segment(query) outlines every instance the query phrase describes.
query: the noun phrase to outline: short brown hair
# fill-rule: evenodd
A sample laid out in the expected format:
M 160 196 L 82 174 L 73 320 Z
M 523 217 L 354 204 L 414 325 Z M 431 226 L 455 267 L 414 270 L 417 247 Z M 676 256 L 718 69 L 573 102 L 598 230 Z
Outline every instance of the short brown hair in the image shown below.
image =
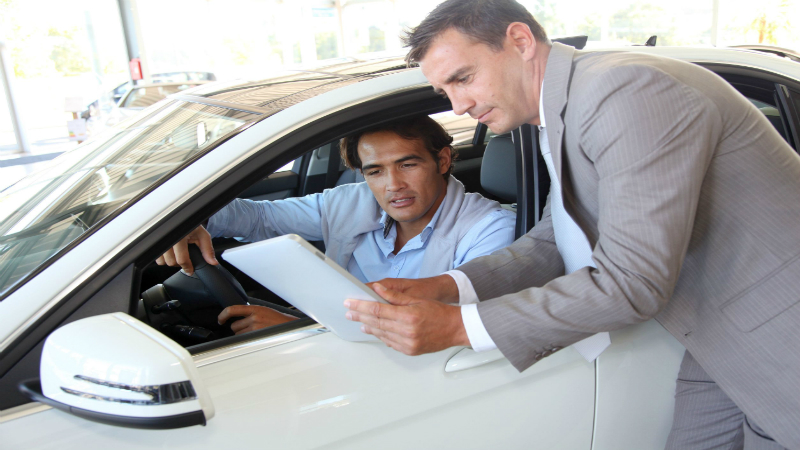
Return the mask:
M 405 46 L 411 48 L 405 59 L 409 66 L 420 61 L 424 57 L 435 38 L 448 29 L 452 28 L 498 51 L 502 49 L 508 26 L 515 21 L 528 25 L 535 39 L 540 42 L 549 43 L 546 32 L 525 7 L 514 0 L 447 0 L 439 5 L 416 27 L 410 30 L 406 30 L 401 38 Z
M 377 125 L 342 138 L 340 142 L 340 152 L 342 160 L 347 167 L 354 170 L 361 170 L 363 164 L 358 153 L 358 145 L 361 138 L 366 135 L 384 131 L 391 132 L 406 140 L 419 140 L 438 163 L 440 156 L 442 148 L 449 147 L 451 151 L 451 164 L 444 176 L 446 181 L 452 171 L 457 152 L 452 146 L 453 139 L 441 125 L 427 115 L 423 115 Z

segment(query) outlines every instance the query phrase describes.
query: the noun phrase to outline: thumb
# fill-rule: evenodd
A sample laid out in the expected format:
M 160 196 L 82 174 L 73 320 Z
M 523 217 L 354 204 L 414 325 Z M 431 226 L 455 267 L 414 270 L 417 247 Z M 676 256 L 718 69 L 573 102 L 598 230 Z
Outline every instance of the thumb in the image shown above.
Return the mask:
M 403 293 L 390 289 L 379 283 L 375 283 L 372 287 L 375 292 L 381 297 L 388 302 L 393 305 L 407 305 L 415 302 L 415 298 Z

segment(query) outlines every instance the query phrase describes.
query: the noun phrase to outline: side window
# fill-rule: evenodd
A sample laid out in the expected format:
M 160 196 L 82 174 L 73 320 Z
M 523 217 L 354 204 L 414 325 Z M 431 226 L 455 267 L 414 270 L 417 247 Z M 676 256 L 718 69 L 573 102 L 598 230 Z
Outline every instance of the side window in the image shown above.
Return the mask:
M 440 113 L 430 115 L 430 117 L 440 123 L 454 139 L 453 144 L 455 146 L 471 144 L 473 139 L 478 122 L 467 114 L 461 115 L 457 115 L 451 111 Z
M 797 151 L 798 137 L 797 106 L 798 100 L 791 82 L 759 71 L 738 69 L 733 73 L 729 72 L 730 68 L 722 68 L 712 67 L 712 69 L 751 102 L 768 120 L 789 145 Z
M 283 172 L 288 171 L 292 171 L 296 168 L 295 167 L 299 161 L 299 158 L 288 163 L 282 167 L 275 171 L 275 173 Z
M 756 106 L 775 128 L 784 139 L 788 141 L 786 132 L 780 112 L 775 106 L 761 101 L 750 98 L 747 99 Z

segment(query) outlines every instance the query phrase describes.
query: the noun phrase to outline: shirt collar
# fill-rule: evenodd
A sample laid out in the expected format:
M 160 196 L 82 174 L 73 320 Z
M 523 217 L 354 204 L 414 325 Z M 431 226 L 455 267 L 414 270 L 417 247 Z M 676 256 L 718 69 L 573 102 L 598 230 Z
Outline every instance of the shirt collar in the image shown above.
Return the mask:
M 538 127 L 540 131 L 543 131 L 546 126 L 545 119 L 543 103 L 544 82 L 542 85 L 540 91 L 539 112 L 540 124 Z

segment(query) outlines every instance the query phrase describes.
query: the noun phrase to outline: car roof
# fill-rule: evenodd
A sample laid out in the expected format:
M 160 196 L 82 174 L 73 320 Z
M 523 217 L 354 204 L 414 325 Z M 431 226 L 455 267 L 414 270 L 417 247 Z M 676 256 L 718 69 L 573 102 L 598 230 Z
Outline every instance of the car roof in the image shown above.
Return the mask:
M 408 69 L 402 57 L 389 57 L 370 60 L 347 58 L 337 59 L 331 64 L 314 69 L 285 71 L 269 78 L 258 80 L 241 80 L 212 83 L 183 93 L 213 101 L 223 102 L 258 108 L 277 109 L 279 110 L 321 93 L 371 78 Z M 290 97 L 294 98 L 290 101 L 282 101 Z
M 327 65 L 313 69 L 285 71 L 268 78 L 256 80 L 239 80 L 224 82 L 212 82 L 172 96 L 184 100 L 222 102 L 229 105 L 238 105 L 268 115 L 322 93 L 378 76 L 409 70 L 403 56 L 368 59 L 342 58 L 330 61 Z M 630 46 L 623 47 L 593 48 L 587 52 L 633 51 L 660 55 L 702 64 L 721 64 L 746 66 L 800 79 L 800 65 L 757 51 L 740 49 L 705 47 L 654 47 Z

